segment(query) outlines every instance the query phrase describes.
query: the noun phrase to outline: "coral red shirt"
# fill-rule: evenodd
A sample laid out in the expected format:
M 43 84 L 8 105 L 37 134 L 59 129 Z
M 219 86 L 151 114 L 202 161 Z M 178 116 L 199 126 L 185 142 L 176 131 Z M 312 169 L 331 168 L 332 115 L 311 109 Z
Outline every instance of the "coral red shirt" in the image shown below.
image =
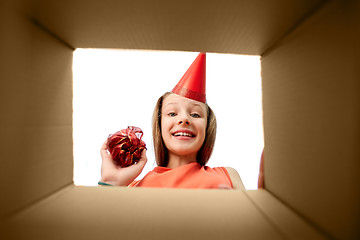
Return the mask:
M 167 188 L 218 188 L 220 184 L 222 185 L 226 185 L 232 188 L 233 187 L 228 171 L 223 167 L 219 167 L 211 168 L 206 166 L 202 166 L 196 162 L 195 162 L 172 169 L 165 167 L 156 167 L 151 171 L 147 174 L 146 174 L 142 180 L 136 180 L 131 183 L 128 187 L 144 187 Z

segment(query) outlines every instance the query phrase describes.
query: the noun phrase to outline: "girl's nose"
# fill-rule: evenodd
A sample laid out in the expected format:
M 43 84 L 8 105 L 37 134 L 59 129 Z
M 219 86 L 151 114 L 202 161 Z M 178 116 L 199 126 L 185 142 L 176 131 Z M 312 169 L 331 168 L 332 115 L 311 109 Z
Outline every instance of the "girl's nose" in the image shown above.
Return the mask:
M 189 125 L 190 124 L 188 119 L 184 118 L 181 118 L 183 119 L 180 119 L 178 123 L 179 125 L 184 124 Z

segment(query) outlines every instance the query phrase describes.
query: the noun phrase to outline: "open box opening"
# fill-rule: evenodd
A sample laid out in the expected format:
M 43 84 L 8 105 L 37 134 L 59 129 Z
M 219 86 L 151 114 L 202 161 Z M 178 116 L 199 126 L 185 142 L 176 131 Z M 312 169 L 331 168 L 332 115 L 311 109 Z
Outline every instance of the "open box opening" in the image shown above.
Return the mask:
M 73 73 L 74 92 L 73 103 L 74 164 L 74 181 L 75 185 L 96 186 L 100 176 L 101 159 L 99 153 L 100 147 L 109 135 L 129 125 L 140 127 L 144 133 L 143 139 L 147 145 L 147 154 L 148 162 L 138 179 L 142 178 L 145 174 L 156 166 L 153 150 L 152 135 L 152 112 L 158 97 L 171 88 L 187 66 L 197 54 L 192 52 L 166 51 L 105 50 L 97 49 L 79 49 L 74 52 Z M 263 149 L 263 135 L 262 120 L 260 62 L 259 56 L 252 56 L 208 53 L 207 58 L 207 102 L 215 112 L 217 119 L 217 134 L 214 151 L 208 165 L 209 167 L 229 166 L 234 168 L 239 172 L 246 189 L 257 189 L 260 157 Z

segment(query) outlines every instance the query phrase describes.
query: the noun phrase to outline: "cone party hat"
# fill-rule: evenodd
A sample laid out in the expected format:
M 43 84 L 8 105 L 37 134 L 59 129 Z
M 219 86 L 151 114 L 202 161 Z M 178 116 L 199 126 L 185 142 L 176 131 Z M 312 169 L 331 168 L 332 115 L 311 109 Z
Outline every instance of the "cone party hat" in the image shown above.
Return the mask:
M 175 87 L 171 92 L 187 98 L 201 102 L 206 103 L 206 53 L 200 53 L 188 69 Z

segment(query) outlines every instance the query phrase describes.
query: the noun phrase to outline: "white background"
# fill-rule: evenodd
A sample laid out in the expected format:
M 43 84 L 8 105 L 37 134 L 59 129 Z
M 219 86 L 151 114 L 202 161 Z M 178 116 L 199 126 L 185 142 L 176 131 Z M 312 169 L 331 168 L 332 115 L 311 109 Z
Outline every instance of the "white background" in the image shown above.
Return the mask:
M 74 183 L 78 185 L 95 186 L 100 178 L 100 170 L 101 164 L 100 149 L 103 142 L 107 139 L 108 135 L 130 126 L 140 127 L 144 133 L 143 139 L 147 145 L 147 154 L 148 162 L 138 179 L 142 177 L 156 166 L 153 149 L 151 123 L 153 110 L 158 98 L 167 91 L 171 91 L 199 53 L 194 52 L 113 50 L 87 49 L 77 49 L 74 53 L 73 71 L 74 77 L 73 119 L 74 155 Z M 260 56 L 251 56 L 207 53 L 207 102 L 214 111 L 218 122 L 217 136 L 213 153 L 207 165 L 211 167 L 222 166 L 229 166 L 235 168 L 241 176 L 246 189 L 256 189 L 259 169 L 260 156 L 264 145 L 263 141 L 260 64 Z

